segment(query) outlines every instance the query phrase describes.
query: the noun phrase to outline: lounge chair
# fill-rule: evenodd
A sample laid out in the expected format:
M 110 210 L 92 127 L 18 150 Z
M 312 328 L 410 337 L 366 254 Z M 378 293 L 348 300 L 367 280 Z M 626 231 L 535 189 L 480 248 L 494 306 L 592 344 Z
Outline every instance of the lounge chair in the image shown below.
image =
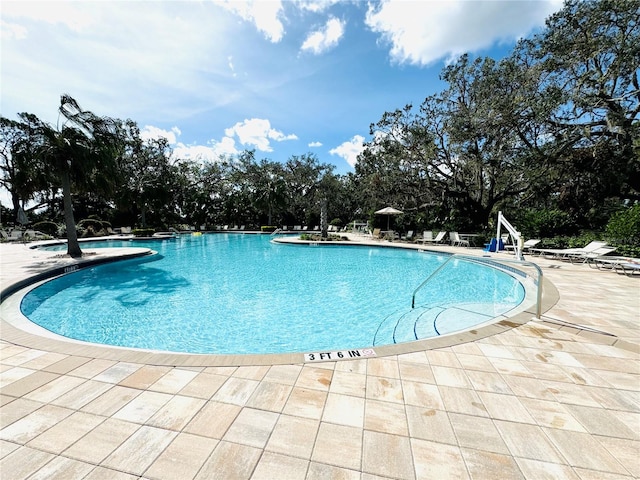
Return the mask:
M 420 242 L 424 243 L 427 242 L 432 242 L 433 240 L 433 235 L 432 231 L 423 231 L 423 234 L 421 240 L 420 238 Z
M 636 273 L 640 274 L 640 263 L 630 262 L 626 262 L 613 265 L 616 272 L 625 274 L 630 277 L 635 275 Z
M 381 229 L 379 228 L 374 228 L 372 235 L 373 238 L 376 239 L 381 239 Z
M 401 235 L 401 240 L 411 241 L 412 240 L 414 235 L 414 231 L 413 230 L 409 230 L 406 235 L 402 236 Z
M 530 239 L 528 240 L 527 240 L 523 243 L 521 251 L 526 252 L 533 247 L 534 247 L 542 241 L 538 239 Z M 514 250 L 515 246 L 510 244 L 503 247 L 508 250 Z
M 431 238 L 427 239 L 423 238 L 422 243 L 424 243 L 441 244 L 443 240 L 446 235 L 446 231 L 440 231 L 435 238 Z
M 537 249 L 531 248 L 529 252 L 543 256 L 548 256 L 556 258 L 561 258 L 565 256 L 573 254 L 577 255 L 580 254 L 593 252 L 596 250 L 607 246 L 607 243 L 602 241 L 593 241 L 584 247 L 580 248 L 554 249 Z
M 587 259 L 586 262 L 590 268 L 602 270 L 615 270 L 615 266 L 621 264 L 629 263 L 633 263 L 640 264 L 640 259 L 631 257 L 619 256 L 599 256 Z
M 584 263 L 591 259 L 595 259 L 603 257 L 615 251 L 617 249 L 614 247 L 602 247 L 592 251 L 584 253 L 570 253 L 565 255 L 559 258 L 565 260 L 569 260 L 572 264 L 575 261 L 579 261 L 582 263 Z
M 468 240 L 464 240 L 460 238 L 459 234 L 455 231 L 450 231 L 452 232 L 449 232 L 450 241 L 452 246 L 464 246 L 469 247 L 470 245 Z

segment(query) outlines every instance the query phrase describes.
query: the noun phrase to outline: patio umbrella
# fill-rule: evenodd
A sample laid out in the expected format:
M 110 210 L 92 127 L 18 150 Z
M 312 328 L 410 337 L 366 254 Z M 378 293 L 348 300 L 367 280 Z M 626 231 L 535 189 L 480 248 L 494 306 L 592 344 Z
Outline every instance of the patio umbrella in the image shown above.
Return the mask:
M 376 214 L 383 215 L 387 215 L 387 230 L 389 230 L 389 220 L 391 215 L 398 215 L 403 213 L 403 212 L 392 207 L 386 207 L 384 208 L 379 210 L 374 213 Z
M 24 210 L 22 207 L 19 207 L 17 214 L 17 222 L 23 225 L 23 226 L 29 223 L 28 219 Z

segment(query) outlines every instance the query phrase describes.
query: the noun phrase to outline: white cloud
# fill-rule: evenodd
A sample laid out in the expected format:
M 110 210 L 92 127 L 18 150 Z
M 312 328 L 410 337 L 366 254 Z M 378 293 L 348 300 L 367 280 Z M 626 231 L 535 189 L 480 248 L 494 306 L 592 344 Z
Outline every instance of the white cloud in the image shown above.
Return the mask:
M 140 138 L 143 140 L 165 138 L 171 146 L 177 144 L 177 138 L 182 134 L 179 128 L 175 126 L 170 129 L 172 130 L 164 130 L 155 126 L 145 125 L 140 131 Z
M 51 24 L 62 24 L 74 32 L 79 32 L 85 30 L 90 27 L 95 23 L 95 19 L 88 12 L 78 8 L 79 2 L 59 0 L 55 2 L 10 1 L 2 3 L 2 15 L 14 18 L 19 21 L 27 19 L 34 20 Z
M 345 22 L 339 20 L 335 18 L 330 18 L 322 29 L 311 33 L 309 35 L 304 42 L 301 48 L 302 51 L 310 51 L 315 54 L 320 54 L 336 46 L 344 34 Z
M 357 157 L 364 149 L 364 143 L 365 139 L 360 135 L 355 135 L 352 139 L 329 151 L 330 155 L 336 155 L 342 157 L 350 166 L 355 167 L 357 161 Z
M 214 3 L 239 16 L 244 20 L 254 23 L 257 29 L 263 33 L 272 43 L 278 43 L 282 38 L 284 34 L 284 27 L 279 17 L 283 15 L 283 7 L 281 1 L 277 0 L 262 1 L 258 0 L 219 0 Z
M 314 148 L 317 147 L 321 147 L 323 145 L 322 143 L 318 141 L 313 141 L 315 142 L 310 142 L 308 145 L 308 147 Z
M 455 58 L 466 52 L 471 52 L 490 47 L 497 41 L 518 39 L 544 23 L 545 18 L 562 7 L 562 0 L 482 1 L 456 0 L 431 0 L 418 2 L 402 0 L 386 0 L 377 7 L 370 4 L 366 16 L 365 22 L 371 30 L 380 34 L 391 46 L 390 56 L 394 62 L 421 65 L 427 65 L 443 58 Z
M 27 38 L 28 30 L 23 26 L 18 24 L 5 22 L 6 21 L 0 21 L 0 38 L 4 38 L 8 39 L 11 38 L 15 39 L 20 40 Z
M 278 142 L 289 140 L 294 140 L 298 137 L 294 134 L 286 135 L 280 131 L 273 129 L 268 119 L 262 119 L 254 118 L 252 119 L 246 119 L 242 122 L 238 122 L 233 127 L 225 129 L 225 135 L 230 138 L 237 136 L 239 141 L 243 145 L 248 145 L 262 151 L 269 152 L 273 151 L 269 141 L 273 140 Z

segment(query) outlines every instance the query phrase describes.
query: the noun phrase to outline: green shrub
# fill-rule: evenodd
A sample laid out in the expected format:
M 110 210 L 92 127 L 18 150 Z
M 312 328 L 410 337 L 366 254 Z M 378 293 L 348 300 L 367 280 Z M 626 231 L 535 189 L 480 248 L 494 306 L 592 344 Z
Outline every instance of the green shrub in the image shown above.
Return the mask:
M 519 230 L 524 234 L 526 238 L 540 238 L 542 239 L 565 235 L 570 235 L 576 232 L 577 228 L 574 219 L 569 213 L 556 209 L 529 209 L 518 219 L 516 224 Z
M 640 204 L 637 204 L 619 211 L 614 214 L 609 221 L 606 227 L 606 235 L 610 243 L 619 245 L 640 246 Z
M 59 231 L 59 227 L 56 223 L 49 221 L 43 221 L 35 223 L 31 226 L 35 230 L 54 237 L 58 235 Z
M 132 234 L 136 237 L 147 237 L 151 236 L 155 233 L 155 229 L 151 228 L 137 228 L 132 230 Z
M 261 226 L 261 231 L 264 232 L 271 232 L 275 231 L 278 227 L 274 226 Z

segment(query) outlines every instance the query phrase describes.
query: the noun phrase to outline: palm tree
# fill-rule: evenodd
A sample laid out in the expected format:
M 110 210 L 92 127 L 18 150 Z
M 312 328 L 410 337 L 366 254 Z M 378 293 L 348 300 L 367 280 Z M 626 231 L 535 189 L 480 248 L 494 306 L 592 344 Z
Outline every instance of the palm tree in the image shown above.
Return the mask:
M 40 159 L 58 181 L 63 193 L 64 213 L 68 244 L 67 254 L 74 258 L 82 257 L 82 253 L 78 241 L 72 203 L 72 184 L 77 188 L 91 188 L 104 189 L 109 181 L 114 179 L 113 171 L 117 164 L 116 160 L 121 150 L 118 121 L 107 117 L 99 117 L 91 112 L 82 110 L 75 99 L 66 94 L 61 97 L 59 114 L 64 120 L 61 127 L 56 128 L 38 119 L 39 145 Z

